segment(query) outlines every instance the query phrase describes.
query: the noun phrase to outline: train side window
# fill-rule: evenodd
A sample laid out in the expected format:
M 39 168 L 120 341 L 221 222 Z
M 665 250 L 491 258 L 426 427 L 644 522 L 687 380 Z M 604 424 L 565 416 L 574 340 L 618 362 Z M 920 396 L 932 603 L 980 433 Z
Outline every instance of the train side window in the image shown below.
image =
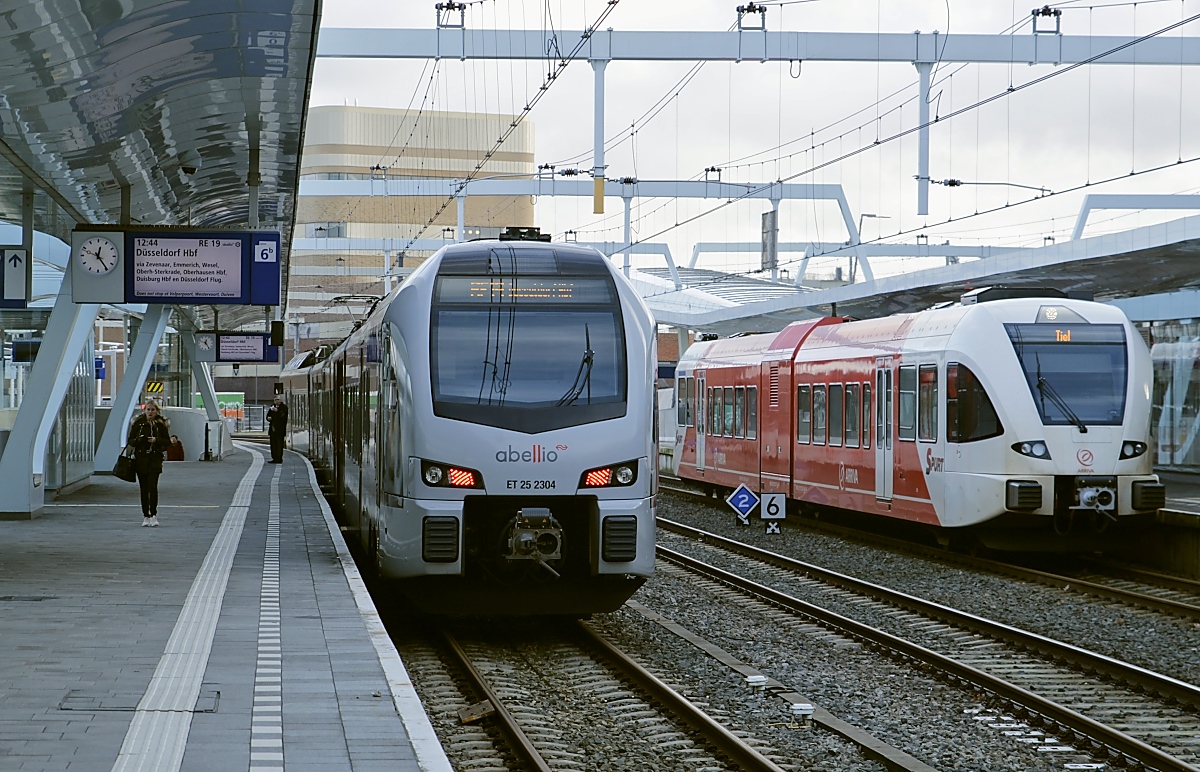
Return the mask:
M 675 392 L 676 406 L 677 413 L 676 418 L 677 425 L 682 426 L 687 426 L 687 402 L 686 395 L 687 377 L 679 377 L 676 381 L 676 388 Z
M 868 449 L 871 447 L 871 386 L 869 382 L 862 384 L 863 397 L 862 398 L 862 447 Z
M 843 444 L 844 413 L 843 388 L 842 384 L 831 384 L 828 388 L 828 445 L 839 447 Z
M 914 441 L 916 436 L 916 404 L 917 368 L 913 366 L 901 366 L 899 370 L 898 407 L 897 436 L 899 440 Z
M 707 434 L 711 436 L 716 434 L 716 428 L 717 412 L 714 408 L 714 388 L 710 386 L 707 390 Z
M 937 365 L 920 365 L 918 379 L 918 438 L 923 441 L 936 441 L 938 437 L 938 400 Z
M 736 387 L 734 394 L 734 427 L 733 436 L 736 438 L 745 438 L 745 387 Z
M 826 445 L 826 427 L 827 411 L 826 386 L 813 386 L 813 445 Z
M 947 438 L 949 442 L 966 443 L 1003 435 L 1004 429 L 986 392 L 977 378 L 966 366 L 958 363 L 948 363 L 946 374 L 947 412 Z
M 693 426 L 695 418 L 695 377 L 688 377 L 685 384 L 686 394 L 686 426 Z
M 812 408 L 811 401 L 811 386 L 799 386 L 797 390 L 797 406 L 798 426 L 797 441 L 802 444 L 809 444 L 811 440 Z
M 729 437 L 733 437 L 734 429 L 734 391 L 733 387 L 725 387 L 724 392 L 724 436 Z
M 856 383 L 848 383 L 845 387 L 845 447 L 858 448 L 860 443 L 860 386 Z
M 746 437 L 749 439 L 756 439 L 757 431 L 757 387 L 748 387 L 746 402 L 747 407 L 746 428 Z

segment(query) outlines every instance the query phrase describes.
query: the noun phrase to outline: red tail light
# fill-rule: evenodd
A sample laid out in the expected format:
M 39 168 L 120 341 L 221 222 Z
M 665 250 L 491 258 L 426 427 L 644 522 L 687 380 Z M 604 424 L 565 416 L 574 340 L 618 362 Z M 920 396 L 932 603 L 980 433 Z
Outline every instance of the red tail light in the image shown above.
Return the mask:
M 584 483 L 584 487 L 600 487 L 610 485 L 612 478 L 612 467 L 589 471 L 585 476 Z
M 448 481 L 450 486 L 455 487 L 465 487 L 472 488 L 476 486 L 476 479 L 473 471 L 450 467 L 448 473 Z

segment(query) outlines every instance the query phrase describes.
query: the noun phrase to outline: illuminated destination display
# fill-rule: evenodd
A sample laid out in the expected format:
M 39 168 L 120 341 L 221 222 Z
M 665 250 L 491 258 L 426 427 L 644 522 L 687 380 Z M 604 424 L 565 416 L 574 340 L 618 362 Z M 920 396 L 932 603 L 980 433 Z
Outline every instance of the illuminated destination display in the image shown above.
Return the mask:
M 219 361 L 264 361 L 267 347 L 267 338 L 261 334 L 252 334 L 240 335 L 220 334 L 218 338 L 218 352 L 217 357 Z
M 148 234 L 136 234 L 132 238 L 130 301 L 189 300 L 193 302 L 245 302 L 248 282 L 245 275 L 246 236 L 210 236 L 167 237 Z
M 491 304 L 514 303 L 570 303 L 603 304 L 613 302 L 611 283 L 604 278 L 505 277 L 486 277 L 444 276 L 439 278 L 438 301 L 449 303 L 478 303 Z

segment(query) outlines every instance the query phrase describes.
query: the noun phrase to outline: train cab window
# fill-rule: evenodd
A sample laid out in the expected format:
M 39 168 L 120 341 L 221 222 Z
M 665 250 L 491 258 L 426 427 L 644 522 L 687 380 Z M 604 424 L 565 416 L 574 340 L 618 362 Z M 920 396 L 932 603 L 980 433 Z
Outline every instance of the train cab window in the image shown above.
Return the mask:
M 797 441 L 802 444 L 807 444 L 811 442 L 812 417 L 811 386 L 799 386 L 797 390 L 797 412 L 798 422 Z
M 734 437 L 734 391 L 733 387 L 724 387 L 724 436 L 729 437 Z
M 957 363 L 948 363 L 946 373 L 947 415 L 947 438 L 949 442 L 966 443 L 998 436 L 1004 431 L 998 416 L 985 390 L 975 375 L 964 365 Z
M 906 441 L 914 441 L 916 437 L 916 404 L 917 368 L 913 366 L 901 366 L 899 370 L 898 383 L 898 405 L 897 438 Z
M 826 425 L 827 413 L 826 386 L 813 386 L 813 445 L 826 445 Z
M 860 386 L 856 382 L 845 385 L 845 447 L 859 448 L 860 440 Z
M 844 413 L 843 386 L 839 384 L 831 384 L 828 388 L 828 445 L 839 447 L 843 444 Z
M 871 386 L 869 382 L 862 385 L 862 447 L 868 450 L 871 446 Z
M 918 438 L 923 441 L 936 441 L 938 437 L 938 400 L 937 365 L 921 365 L 919 369 L 918 386 Z
M 756 439 L 757 417 L 757 387 L 748 387 L 746 401 L 746 438 L 751 439 Z
M 436 281 L 430 319 L 430 378 L 435 416 L 529 433 L 548 431 L 626 416 L 628 405 L 627 343 L 621 304 L 615 283 L 609 274 L 589 271 L 555 254 L 526 257 L 506 247 L 492 249 L 481 259 L 477 253 L 464 254 L 461 260 L 442 261 Z
M 733 415 L 734 423 L 733 437 L 737 438 L 745 438 L 745 432 L 744 418 L 745 414 L 745 387 L 736 387 L 734 393 L 734 411 Z

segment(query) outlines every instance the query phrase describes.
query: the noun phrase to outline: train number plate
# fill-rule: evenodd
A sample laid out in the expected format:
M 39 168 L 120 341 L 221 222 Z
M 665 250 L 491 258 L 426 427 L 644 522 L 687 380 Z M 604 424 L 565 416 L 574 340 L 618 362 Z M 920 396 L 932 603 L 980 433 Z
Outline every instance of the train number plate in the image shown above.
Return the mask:
M 507 489 L 512 490 L 550 490 L 555 489 L 555 480 L 513 480 L 511 479 L 507 481 Z

